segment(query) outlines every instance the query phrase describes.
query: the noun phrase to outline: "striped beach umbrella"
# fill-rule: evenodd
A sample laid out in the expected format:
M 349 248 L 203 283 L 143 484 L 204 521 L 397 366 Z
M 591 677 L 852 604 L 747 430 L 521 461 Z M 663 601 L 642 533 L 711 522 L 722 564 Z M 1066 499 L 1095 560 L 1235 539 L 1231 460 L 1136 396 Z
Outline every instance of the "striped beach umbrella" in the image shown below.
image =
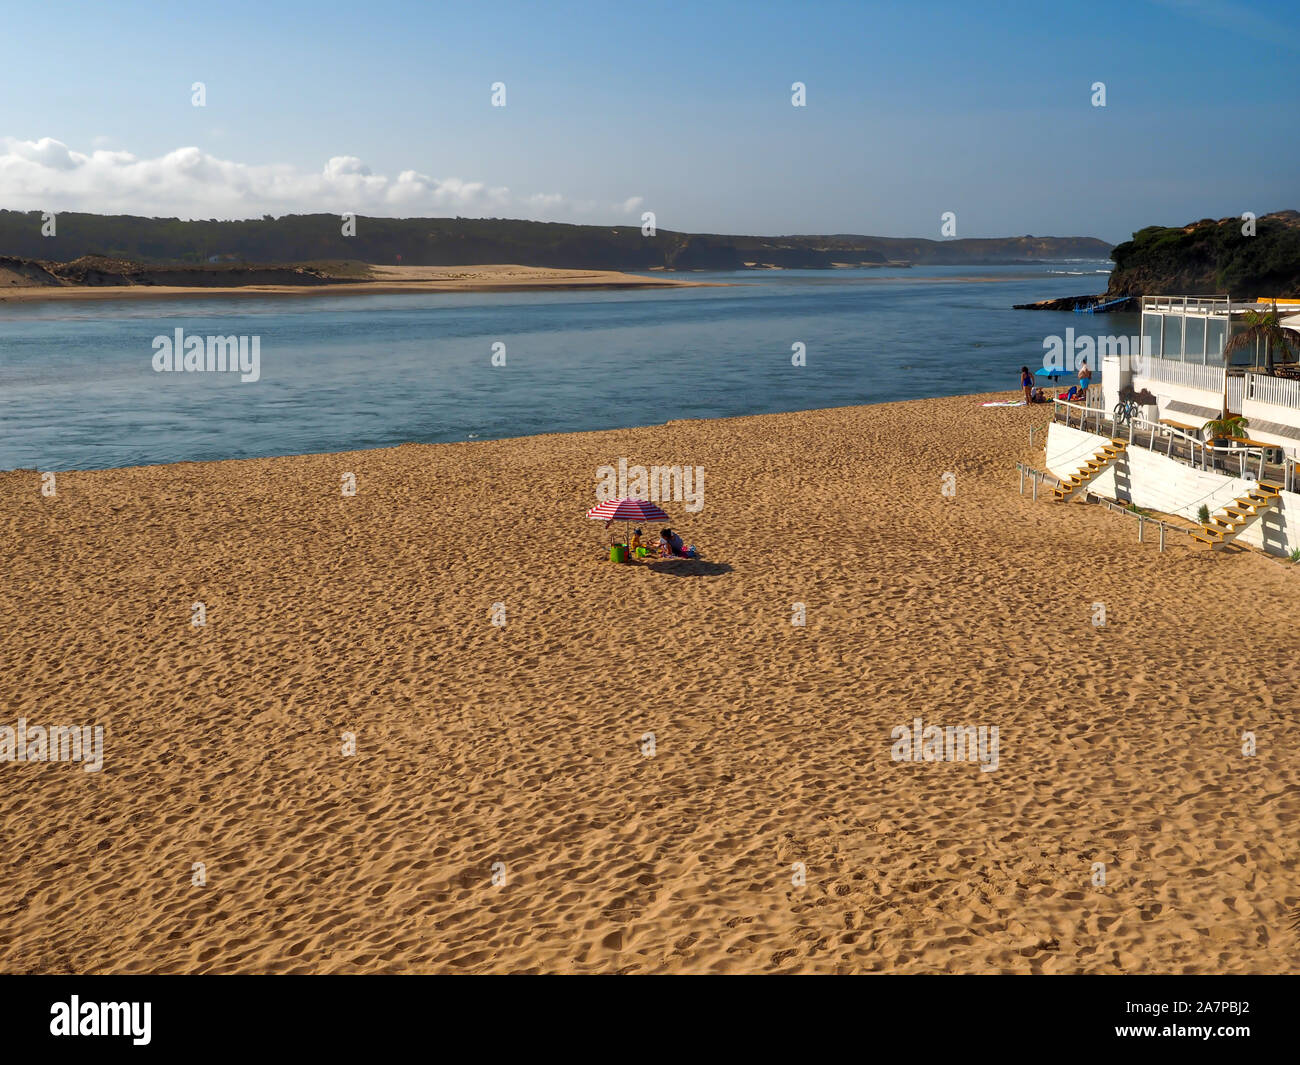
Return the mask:
M 590 509 L 586 514 L 589 519 L 605 521 L 607 527 L 611 521 L 621 520 L 627 523 L 634 522 L 644 522 L 669 521 L 668 515 L 654 503 L 643 500 L 629 498 L 609 500 Z M 628 541 L 627 527 L 625 523 L 625 545 Z
M 669 520 L 667 514 L 655 504 L 648 501 L 628 498 L 628 499 L 609 500 L 590 509 L 586 514 L 589 519 L 609 521 L 615 520 L 652 522 Z

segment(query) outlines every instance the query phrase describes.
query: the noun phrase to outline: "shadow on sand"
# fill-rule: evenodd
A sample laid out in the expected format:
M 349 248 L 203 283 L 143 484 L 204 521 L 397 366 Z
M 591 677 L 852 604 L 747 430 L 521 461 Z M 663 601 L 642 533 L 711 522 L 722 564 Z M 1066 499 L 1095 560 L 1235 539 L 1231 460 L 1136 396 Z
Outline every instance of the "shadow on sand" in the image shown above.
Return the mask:
M 663 559 L 646 564 L 651 571 L 677 576 L 714 576 L 732 572 L 732 567 L 728 564 L 696 559 Z

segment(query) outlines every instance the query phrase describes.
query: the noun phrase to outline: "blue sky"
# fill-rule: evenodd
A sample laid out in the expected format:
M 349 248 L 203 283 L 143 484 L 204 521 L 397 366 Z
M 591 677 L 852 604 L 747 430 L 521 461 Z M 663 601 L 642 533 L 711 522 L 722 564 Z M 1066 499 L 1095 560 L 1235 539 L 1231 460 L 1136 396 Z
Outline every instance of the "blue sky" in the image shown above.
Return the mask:
M 315 210 L 396 215 L 488 215 L 627 224 L 652 209 L 661 228 L 736 233 L 856 233 L 938 237 L 941 213 L 956 211 L 958 236 L 1091 235 L 1118 242 L 1142 226 L 1300 207 L 1300 41 L 1293 4 L 1224 2 L 1028 3 L 701 3 L 667 5 L 371 2 L 69 3 L 47 2 L 8 9 L 0 77 L 0 207 L 222 217 Z M 790 106 L 794 81 L 807 84 L 807 107 Z M 506 107 L 491 107 L 490 85 L 505 82 Z M 1107 107 L 1090 104 L 1095 81 L 1106 84 Z M 191 84 L 206 85 L 206 107 L 192 107 Z

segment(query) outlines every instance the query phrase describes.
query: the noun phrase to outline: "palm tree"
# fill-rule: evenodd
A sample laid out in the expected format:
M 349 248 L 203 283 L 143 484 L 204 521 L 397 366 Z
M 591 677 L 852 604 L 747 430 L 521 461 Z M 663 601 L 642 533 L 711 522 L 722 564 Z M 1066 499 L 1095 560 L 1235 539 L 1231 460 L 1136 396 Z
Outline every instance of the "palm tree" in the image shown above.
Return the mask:
M 1207 439 L 1218 440 L 1225 440 L 1231 438 L 1244 438 L 1249 422 L 1239 415 L 1225 416 L 1206 422 L 1203 427 Z
M 1265 349 L 1266 367 L 1269 372 L 1273 370 L 1276 352 L 1289 353 L 1295 360 L 1300 361 L 1300 330 L 1282 326 L 1276 302 L 1272 302 L 1270 310 L 1264 312 L 1250 311 L 1245 314 L 1246 328 L 1229 339 L 1224 347 L 1225 364 L 1230 361 L 1229 357 L 1233 352 L 1246 348 L 1253 348 L 1262 341 Z

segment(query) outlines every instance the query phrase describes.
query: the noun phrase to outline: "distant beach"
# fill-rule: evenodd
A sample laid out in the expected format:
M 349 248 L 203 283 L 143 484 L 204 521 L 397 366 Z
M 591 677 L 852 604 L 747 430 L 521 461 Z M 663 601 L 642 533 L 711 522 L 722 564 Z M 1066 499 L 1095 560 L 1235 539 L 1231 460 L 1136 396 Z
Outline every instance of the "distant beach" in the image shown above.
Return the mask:
M 465 267 L 425 267 L 369 266 L 369 279 L 318 283 L 254 284 L 197 286 L 148 283 L 125 285 L 82 284 L 42 285 L 24 283 L 25 279 L 0 277 L 0 302 L 18 303 L 63 300 L 169 299 L 193 297 L 251 297 L 281 295 L 303 296 L 448 292 L 501 292 L 538 290 L 667 288 L 696 286 L 709 283 L 672 276 L 656 277 L 602 270 L 566 270 L 508 265 L 478 265 Z

